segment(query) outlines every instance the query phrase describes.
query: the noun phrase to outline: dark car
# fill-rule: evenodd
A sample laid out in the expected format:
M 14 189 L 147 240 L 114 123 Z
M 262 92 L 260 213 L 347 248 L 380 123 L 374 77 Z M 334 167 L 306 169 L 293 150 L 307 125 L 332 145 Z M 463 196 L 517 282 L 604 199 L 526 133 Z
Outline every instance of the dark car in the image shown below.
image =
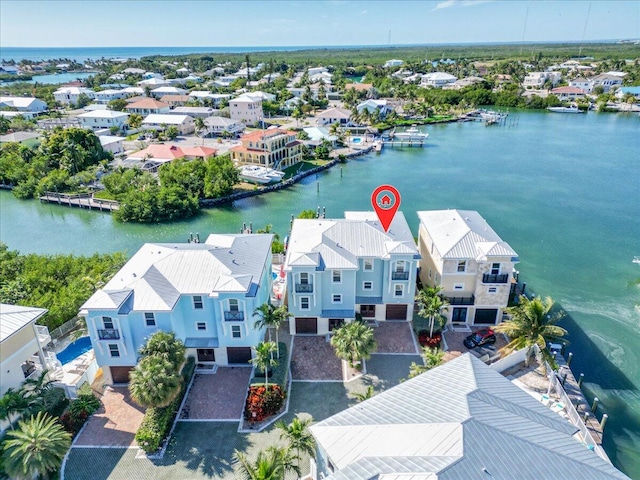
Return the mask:
M 496 337 L 494 331 L 490 328 L 483 328 L 470 335 L 464 340 L 464 344 L 468 349 L 472 349 L 478 346 L 492 344 L 496 342 Z

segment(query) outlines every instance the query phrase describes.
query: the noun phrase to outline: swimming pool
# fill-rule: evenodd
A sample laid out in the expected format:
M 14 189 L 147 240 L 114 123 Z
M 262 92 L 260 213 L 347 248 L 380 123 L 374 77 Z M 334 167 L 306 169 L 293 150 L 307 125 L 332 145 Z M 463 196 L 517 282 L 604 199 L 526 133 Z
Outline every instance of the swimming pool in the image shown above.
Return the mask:
M 69 344 L 65 349 L 58 353 L 55 354 L 63 366 L 76 358 L 92 349 L 91 341 L 89 336 L 85 336 Z
M 354 137 L 351 139 L 351 143 L 353 143 L 358 144 L 362 142 L 362 139 L 359 137 Z

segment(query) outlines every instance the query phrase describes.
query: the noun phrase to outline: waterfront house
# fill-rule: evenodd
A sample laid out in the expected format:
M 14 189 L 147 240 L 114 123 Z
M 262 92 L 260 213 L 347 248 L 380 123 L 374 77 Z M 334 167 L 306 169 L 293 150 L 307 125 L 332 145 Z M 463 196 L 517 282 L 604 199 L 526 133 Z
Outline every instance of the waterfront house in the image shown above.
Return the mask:
M 599 86 L 603 88 L 603 92 L 606 93 L 615 88 L 622 86 L 623 81 L 623 77 L 609 73 L 605 73 L 596 76 L 590 79 L 591 83 L 591 92 Z
M 205 119 L 206 130 L 202 135 L 204 136 L 213 135 L 220 136 L 224 131 L 234 136 L 240 134 L 245 129 L 245 125 L 239 121 L 224 117 L 216 116 L 211 116 Z
M 77 117 L 82 127 L 94 130 L 116 127 L 121 130 L 125 129 L 129 113 L 109 110 L 94 110 L 96 111 L 91 111 L 78 115 Z
M 586 93 L 591 93 L 591 90 L 592 86 L 591 81 L 586 79 L 583 77 L 577 77 L 569 81 L 568 86 L 578 88 L 585 92 Z
M 102 368 L 106 384 L 127 383 L 130 370 L 138 363 L 140 348 L 151 334 L 159 330 L 174 332 L 187 348 L 187 355 L 193 355 L 200 365 L 247 365 L 252 356 L 252 348 L 264 338 L 265 329 L 254 329 L 254 310 L 269 300 L 271 289 L 271 252 L 272 234 L 245 234 L 233 235 L 211 234 L 204 243 L 145 244 L 109 282 L 88 299 L 81 308 L 81 313 L 85 318 L 98 363 Z
M 346 322 L 359 318 L 374 321 L 397 320 L 407 321 L 412 319 L 414 303 L 416 278 L 419 255 L 411 232 L 402 212 L 397 212 L 389 229 L 385 233 L 375 212 L 345 212 L 345 219 L 295 219 L 291 230 L 284 267 L 287 282 L 286 301 L 293 319 L 290 323 L 291 334 L 327 334 Z
M 12 65 L 0 65 L 0 73 L 5 74 L 13 75 L 17 75 L 21 73 L 19 67 Z
M 214 108 L 201 106 L 196 107 L 186 106 L 178 106 L 169 111 L 169 114 L 174 115 L 187 115 L 193 118 L 206 118 L 212 116 L 216 111 Z
M 13 111 L 35 114 L 43 112 L 47 110 L 47 103 L 34 97 L 0 96 L 0 108 L 10 109 Z
M 509 479 L 629 479 L 625 475 L 574 436 L 579 429 L 521 389 L 489 366 L 467 353 L 425 373 L 401 383 L 309 427 L 317 445 L 315 460 L 311 459 L 311 478 L 315 480 L 394 479 L 430 480 Z
M 152 161 L 157 164 L 165 163 L 173 160 L 184 159 L 190 160 L 199 159 L 203 160 L 214 157 L 218 151 L 214 148 L 203 146 L 197 146 L 191 147 L 166 144 L 151 144 L 142 150 L 132 153 L 127 157 L 127 161 L 131 162 L 136 161 Z
M 435 88 L 440 88 L 448 84 L 453 83 L 458 79 L 452 75 L 445 72 L 433 72 L 423 75 L 420 82 L 422 86 L 429 86 Z
M 575 100 L 580 98 L 584 98 L 586 94 L 582 89 L 575 87 L 567 86 L 553 88 L 550 93 L 558 97 L 558 99 L 562 101 Z
M 117 99 L 126 99 L 130 94 L 122 89 L 106 89 L 94 93 L 94 99 L 97 103 L 102 104 L 106 104 L 111 101 Z
M 258 96 L 253 96 L 249 94 L 244 94 L 229 101 L 229 110 L 231 119 L 240 121 L 246 124 L 255 124 L 263 120 L 262 97 Z
M 184 95 L 188 92 L 186 90 L 181 88 L 170 86 L 163 86 L 151 90 L 151 94 L 156 98 L 161 100 L 163 96 L 168 95 Z
M 480 77 L 474 76 L 470 76 L 460 79 L 459 79 L 454 82 L 443 85 L 442 89 L 447 89 L 458 90 L 484 81 L 484 79 Z
M 56 101 L 62 104 L 75 106 L 78 102 L 81 95 L 84 95 L 93 100 L 95 93 L 93 90 L 83 87 L 62 87 L 57 90 L 53 94 Z
M 123 73 L 130 75 L 143 75 L 145 72 L 145 70 L 143 69 L 131 67 L 130 67 L 123 70 Z
M 531 72 L 527 74 L 523 82 L 523 87 L 527 89 L 541 89 L 547 81 L 551 83 L 552 86 L 554 86 L 560 81 L 561 77 L 561 72 Z
M 135 102 L 129 104 L 125 108 L 128 113 L 135 113 L 144 116 L 152 114 L 168 114 L 170 110 L 170 105 L 164 102 L 151 98 L 143 98 Z
M 47 313 L 47 309 L 20 306 L 1 303 L 0 308 L 0 373 L 0 397 L 10 388 L 17 388 L 28 378 L 33 378 L 41 374 L 43 369 L 55 367 L 49 364 L 50 357 L 45 356 L 44 349 L 51 341 L 47 326 L 36 325 L 36 321 Z
M 152 130 L 163 131 L 170 126 L 175 126 L 178 130 L 178 135 L 187 135 L 194 132 L 195 128 L 194 119 L 187 115 L 157 114 L 151 114 L 143 119 L 142 126 L 145 129 Z
M 388 60 L 384 63 L 383 67 L 386 68 L 390 68 L 399 67 L 403 65 L 405 61 L 397 59 L 391 59 L 393 60 Z
M 296 132 L 273 128 L 265 130 L 259 130 L 240 136 L 241 145 L 233 147 L 229 150 L 232 160 L 240 164 L 254 164 L 271 168 L 282 169 L 294 165 L 302 160 L 302 142 L 296 139 Z
M 380 118 L 384 118 L 387 114 L 394 110 L 387 100 L 383 99 L 369 99 L 357 105 L 357 111 L 360 113 L 366 110 L 369 114 L 373 114 L 377 112 Z
M 352 113 L 350 110 L 336 107 L 332 107 L 316 115 L 316 119 L 318 120 L 318 125 L 330 125 L 338 122 L 341 126 L 346 126 L 350 124 L 350 120 Z
M 423 285 L 442 287 L 444 295 L 448 298 L 450 305 L 447 312 L 443 312 L 451 326 L 465 328 L 471 325 L 492 325 L 501 322 L 504 310 L 507 306 L 513 280 L 514 265 L 519 261 L 517 254 L 507 242 L 503 241 L 477 211 L 450 210 L 418 211 L 419 221 L 420 279 Z
M 640 86 L 636 86 L 634 87 L 620 87 L 616 92 L 615 96 L 618 100 L 622 100 L 628 95 L 633 96 L 636 100 L 640 100 Z

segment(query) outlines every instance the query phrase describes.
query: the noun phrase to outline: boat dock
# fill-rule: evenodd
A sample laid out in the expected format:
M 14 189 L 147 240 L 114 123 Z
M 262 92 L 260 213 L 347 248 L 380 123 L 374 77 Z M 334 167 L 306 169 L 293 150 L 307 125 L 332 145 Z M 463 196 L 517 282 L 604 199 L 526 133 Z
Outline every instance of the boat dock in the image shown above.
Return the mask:
M 384 138 L 382 141 L 385 146 L 389 146 L 394 147 L 394 146 L 405 147 L 424 147 L 425 139 L 415 140 L 408 139 L 388 138 Z
M 96 210 L 108 212 L 111 212 L 119 209 L 119 204 L 117 201 L 104 199 L 95 199 L 91 193 L 79 194 L 68 194 L 53 192 L 45 192 L 45 194 L 39 198 L 41 202 L 54 203 L 61 205 L 66 205 L 70 207 L 86 208 L 90 210 Z

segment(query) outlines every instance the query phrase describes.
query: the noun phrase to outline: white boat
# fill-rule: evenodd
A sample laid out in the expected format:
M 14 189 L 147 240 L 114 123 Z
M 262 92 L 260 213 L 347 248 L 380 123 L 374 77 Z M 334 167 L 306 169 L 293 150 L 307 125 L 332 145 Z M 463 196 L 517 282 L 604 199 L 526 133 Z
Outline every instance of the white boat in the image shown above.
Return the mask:
M 559 113 L 583 113 L 582 109 L 581 111 L 577 106 L 568 106 L 570 107 L 562 106 L 559 106 L 555 107 L 548 107 L 547 109 L 552 112 Z
M 383 143 L 382 140 L 376 140 L 374 143 L 374 150 L 377 152 L 381 152 L 383 147 Z
M 421 131 L 414 125 L 402 132 L 398 132 L 393 134 L 394 138 L 397 138 L 401 140 L 416 141 L 422 141 L 426 140 L 429 134 Z
M 238 168 L 240 177 L 241 179 L 250 183 L 266 184 L 280 181 L 285 174 L 284 172 L 279 171 L 269 168 L 260 166 L 246 165 Z

